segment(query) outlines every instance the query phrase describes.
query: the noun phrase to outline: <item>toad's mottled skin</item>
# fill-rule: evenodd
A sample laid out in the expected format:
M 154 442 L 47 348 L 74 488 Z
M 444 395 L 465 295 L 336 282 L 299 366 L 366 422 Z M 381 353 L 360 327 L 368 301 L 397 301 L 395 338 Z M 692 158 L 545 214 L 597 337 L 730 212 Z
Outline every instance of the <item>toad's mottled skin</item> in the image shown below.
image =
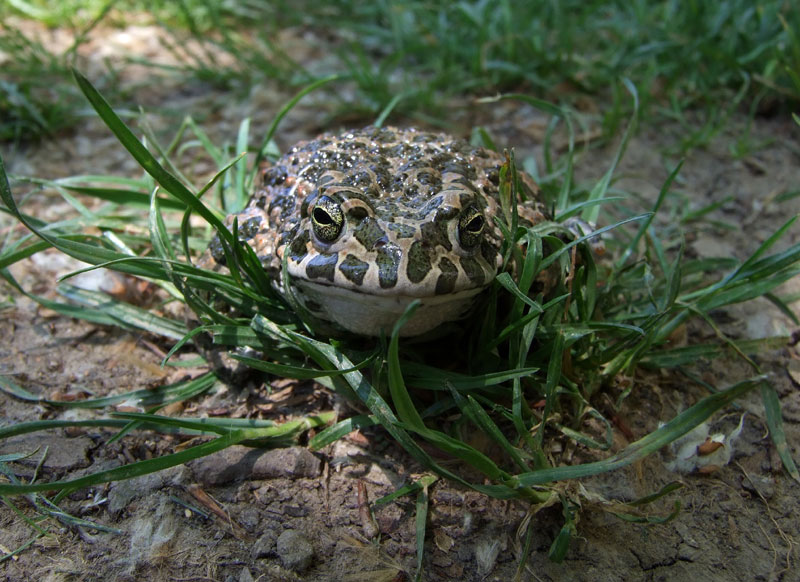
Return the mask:
M 299 144 L 263 173 L 262 184 L 238 218 L 240 238 L 250 244 L 281 292 L 291 292 L 295 300 L 320 321 L 360 335 L 387 334 L 410 302 L 418 298 L 422 304 L 400 333 L 407 336 L 423 334 L 446 322 L 465 317 L 478 294 L 492 281 L 501 266 L 501 233 L 494 220 L 502 215 L 498 198 L 499 169 L 505 160 L 499 154 L 446 135 L 399 129 L 370 127 L 336 136 L 325 135 Z M 530 199 L 523 209 L 528 223 L 545 219 L 540 203 Z M 218 245 L 211 245 L 211 253 L 218 262 L 224 258 Z M 289 289 L 285 289 L 280 273 L 284 259 Z M 526 175 L 528 198 L 532 198 L 536 187 Z

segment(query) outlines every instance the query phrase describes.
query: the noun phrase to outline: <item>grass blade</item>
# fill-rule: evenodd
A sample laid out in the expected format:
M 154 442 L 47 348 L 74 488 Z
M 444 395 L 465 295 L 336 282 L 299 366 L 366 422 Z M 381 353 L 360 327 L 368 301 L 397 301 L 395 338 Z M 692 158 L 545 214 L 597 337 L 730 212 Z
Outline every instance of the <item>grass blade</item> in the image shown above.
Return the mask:
M 765 408 L 767 425 L 773 442 L 784 467 L 791 477 L 796 481 L 800 482 L 800 473 L 793 459 L 788 445 L 783 427 L 781 407 L 779 398 L 775 389 L 766 379 L 761 384 L 761 392 L 762 398 Z
M 120 142 L 146 172 L 169 193 L 202 217 L 216 229 L 220 236 L 225 238 L 229 244 L 233 244 L 233 236 L 224 226 L 219 218 L 213 213 L 173 175 L 166 171 L 163 167 L 116 114 L 108 103 L 86 78 L 73 68 L 73 75 L 79 87 L 101 118 Z
M 423 572 L 422 564 L 424 555 L 424 544 L 426 529 L 429 504 L 428 487 L 424 485 L 417 495 L 415 507 L 415 528 L 416 550 L 416 561 L 417 571 L 415 577 L 415 581 L 419 582 L 422 578 Z

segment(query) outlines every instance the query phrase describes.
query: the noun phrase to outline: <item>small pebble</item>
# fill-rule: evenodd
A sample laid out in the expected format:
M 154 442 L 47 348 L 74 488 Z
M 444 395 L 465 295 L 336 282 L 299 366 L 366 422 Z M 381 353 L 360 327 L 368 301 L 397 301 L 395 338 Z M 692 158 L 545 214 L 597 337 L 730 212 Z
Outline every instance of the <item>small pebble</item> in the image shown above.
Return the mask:
M 278 537 L 277 544 L 277 552 L 284 567 L 299 572 L 306 570 L 311 564 L 313 557 L 313 548 L 309 540 L 301 533 L 295 530 L 286 530 Z
M 267 529 L 265 533 L 261 535 L 251 548 L 251 554 L 254 559 L 260 559 L 274 556 L 275 547 L 277 535 L 273 530 Z

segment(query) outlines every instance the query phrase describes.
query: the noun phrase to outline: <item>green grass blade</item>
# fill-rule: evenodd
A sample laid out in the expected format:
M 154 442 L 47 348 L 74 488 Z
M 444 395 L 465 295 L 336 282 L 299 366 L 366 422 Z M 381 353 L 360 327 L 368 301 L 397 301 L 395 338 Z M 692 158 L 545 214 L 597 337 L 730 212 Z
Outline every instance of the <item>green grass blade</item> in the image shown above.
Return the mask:
M 491 104 L 503 100 L 517 100 L 522 101 L 543 112 L 557 117 L 564 118 L 565 116 L 564 112 L 561 108 L 554 104 L 527 94 L 511 93 L 490 97 L 484 97 L 477 100 L 478 103 L 487 104 Z
M 413 94 L 413 91 L 395 94 L 378 115 L 373 123 L 374 127 L 381 127 L 391 113 L 402 100 Z
M 775 389 L 766 379 L 761 384 L 761 394 L 765 409 L 767 425 L 769 429 L 771 438 L 775 446 L 784 467 L 791 477 L 796 481 L 800 482 L 800 473 L 793 459 L 787 442 L 782 420 L 781 404 Z
M 58 313 L 65 316 L 98 324 L 113 326 L 118 326 L 123 329 L 132 330 L 136 329 L 135 326 L 128 325 L 125 321 L 115 317 L 111 314 L 98 310 L 91 309 L 87 310 L 84 306 L 70 304 L 49 300 L 38 295 L 30 294 L 19 286 L 7 270 L 0 270 L 0 276 L 21 293 L 37 303 Z
M 13 396 L 29 401 L 41 402 L 55 407 L 68 408 L 88 408 L 99 409 L 124 403 L 130 406 L 135 406 L 145 408 L 162 407 L 173 402 L 187 400 L 200 394 L 211 388 L 216 381 L 216 377 L 210 372 L 193 379 L 168 385 L 160 386 L 152 390 L 148 389 L 136 390 L 115 395 L 83 400 L 78 400 L 66 402 L 49 400 L 35 395 L 15 384 L 7 376 L 0 376 L 0 388 Z
M 502 478 L 502 472 L 496 464 L 487 456 L 459 440 L 438 431 L 427 428 L 422 418 L 412 400 L 403 380 L 399 359 L 398 347 L 400 330 L 407 320 L 412 316 L 419 304 L 418 302 L 412 302 L 394 327 L 388 350 L 388 374 L 389 388 L 397 414 L 406 429 L 413 431 L 443 450 L 465 461 L 494 480 Z
M 23 248 L 16 250 L 7 250 L 0 255 L 0 269 L 4 269 L 9 266 L 51 247 L 50 243 L 42 240 L 34 242 Z
M 56 490 L 60 491 L 60 495 L 83 488 L 109 482 L 128 479 L 166 469 L 216 452 L 232 445 L 248 441 L 261 442 L 267 439 L 280 439 L 289 434 L 326 424 L 333 417 L 333 413 L 327 413 L 314 417 L 310 417 L 262 428 L 249 428 L 229 430 L 218 426 L 208 425 L 198 421 L 141 414 L 119 414 L 126 419 L 144 421 L 148 423 L 175 428 L 188 428 L 196 430 L 214 430 L 225 433 L 210 441 L 182 451 L 98 472 L 74 479 L 47 483 L 39 483 L 19 485 L 0 483 L 0 495 L 16 495 L 35 492 Z
M 786 221 L 778 230 L 768 237 L 750 257 L 742 264 L 740 268 L 735 270 L 725 281 L 736 279 L 738 275 L 745 273 L 755 264 L 757 260 L 779 240 L 783 237 L 783 236 L 800 217 L 796 215 Z
M 341 421 L 317 433 L 309 442 L 309 448 L 314 451 L 318 451 L 354 431 L 374 426 L 378 423 L 374 416 L 367 415 L 357 415 Z
M 416 388 L 435 390 L 448 390 L 448 385 L 460 392 L 470 390 L 477 390 L 495 386 L 504 382 L 533 375 L 539 369 L 531 367 L 507 370 L 503 370 L 478 375 L 468 376 L 413 362 L 401 362 L 403 376 L 408 384 Z
M 17 384 L 7 375 L 0 375 L 0 390 L 18 399 L 31 402 L 38 402 L 41 398 Z
M 526 472 L 531 470 L 527 462 L 519 450 L 511 444 L 497 425 L 475 399 L 469 395 L 465 398 L 456 391 L 452 390 L 454 398 L 459 406 L 468 416 L 473 423 L 502 447 L 517 465 L 522 470 Z
M 684 487 L 684 484 L 677 481 L 673 481 L 664 486 L 658 491 L 635 500 L 626 503 L 627 505 L 638 506 L 649 504 L 667 495 Z
M 552 264 L 559 259 L 572 248 L 592 238 L 598 237 L 607 232 L 617 228 L 627 223 L 645 219 L 651 215 L 651 213 L 646 213 L 627 218 L 619 221 L 615 223 L 595 230 L 590 233 L 575 239 L 564 245 L 555 252 L 544 258 L 541 265 L 540 270 L 545 270 Z M 536 231 L 540 230 L 539 225 L 532 230 Z
M 569 206 L 558 212 L 558 213 L 553 219 L 562 223 L 568 219 L 581 213 L 585 209 L 615 201 L 627 200 L 626 198 L 621 196 L 608 196 L 600 199 L 583 201 Z
M 696 344 L 688 346 L 649 352 L 642 357 L 639 363 L 644 366 L 655 368 L 672 368 L 686 365 L 696 362 L 701 358 L 711 358 L 718 357 L 729 352 L 730 348 L 726 345 L 712 344 Z M 742 340 L 733 342 L 738 350 L 745 354 L 750 355 L 782 348 L 786 346 L 791 339 L 787 336 L 775 336 L 775 337 L 752 340 Z
M 0 495 L 17 495 L 34 492 L 51 491 L 71 492 L 82 488 L 115 481 L 129 479 L 173 467 L 213 453 L 245 440 L 250 431 L 241 430 L 230 432 L 213 440 L 179 452 L 133 463 L 112 469 L 100 471 L 79 478 L 68 480 L 19 485 L 0 483 Z
M 415 528 L 416 550 L 416 563 L 417 571 L 415 577 L 416 582 L 422 581 L 423 571 L 422 565 L 424 556 L 424 544 L 426 529 L 429 505 L 428 487 L 424 485 L 417 495 L 415 509 Z
M 672 512 L 665 516 L 653 516 L 649 515 L 643 516 L 617 512 L 612 512 L 613 515 L 624 521 L 631 523 L 647 524 L 651 525 L 656 524 L 665 524 L 674 519 L 679 515 L 681 508 L 681 503 L 679 499 L 674 501 L 674 506 Z
M 373 504 L 373 506 L 378 506 L 393 502 L 395 500 L 403 496 L 418 492 L 422 489 L 428 487 L 437 481 L 438 477 L 431 475 L 423 475 L 422 477 L 398 489 L 394 492 L 378 499 Z
M 576 531 L 575 522 L 571 520 L 564 524 L 548 550 L 548 559 L 553 562 L 558 564 L 562 563 L 566 556 L 572 538 Z
M 0 455 L 0 463 L 7 463 L 14 462 L 31 457 L 37 451 L 33 451 L 30 453 L 16 453 L 6 454 Z
M 373 362 L 376 356 L 374 355 L 370 357 L 351 368 L 335 370 L 317 370 L 299 366 L 292 366 L 270 362 L 233 353 L 231 357 L 236 360 L 244 363 L 249 367 L 270 373 L 282 378 L 311 379 L 321 378 L 344 374 L 365 368 Z
M 169 193 L 210 223 L 230 245 L 233 241 L 233 237 L 224 226 L 219 218 L 212 212 L 178 180 L 164 168 L 136 137 L 123 121 L 116 114 L 107 102 L 85 77 L 73 68 L 73 75 L 79 87 L 101 118 L 120 142 L 146 172 Z
M 396 324 L 393 329 L 388 352 L 388 380 L 390 392 L 395 409 L 400 420 L 410 428 L 414 430 L 426 430 L 423 420 L 412 400 L 403 380 L 399 357 L 399 334 L 402 327 L 413 315 L 420 303 L 417 299 L 410 304 Z
M 249 197 L 248 188 L 246 184 L 247 168 L 247 161 L 244 155 L 248 150 L 248 146 L 250 125 L 250 118 L 245 118 L 240 124 L 236 144 L 237 150 L 241 155 L 238 159 L 234 167 L 235 175 L 235 197 L 232 205 L 225 208 L 233 212 L 237 212 L 244 208 L 247 203 Z M 257 173 L 259 168 L 254 168 Z
M 788 302 L 770 292 L 764 293 L 764 298 L 771 302 L 776 308 L 780 310 L 783 315 L 797 326 L 800 326 L 800 319 L 789 306 Z
M 540 422 L 539 428 L 534 436 L 536 450 L 541 450 L 547 421 L 553 411 L 556 401 L 556 388 L 560 382 L 561 378 L 562 363 L 564 356 L 564 335 L 558 331 L 552 343 L 545 387 L 545 405 Z
M 24 422 L 4 427 L 0 427 L 0 439 L 47 430 L 62 428 L 89 427 L 97 427 L 120 428 L 125 426 L 127 422 L 123 420 L 104 418 L 106 419 L 84 420 L 51 420 Z
M 150 206 L 150 197 L 147 193 L 139 191 L 115 188 L 68 185 L 62 184 L 60 180 L 49 181 L 45 180 L 41 182 L 60 190 L 62 189 L 68 191 L 117 204 L 121 206 L 127 207 Z M 185 210 L 187 206 L 179 200 L 173 198 L 163 197 L 159 201 L 163 208 L 171 210 Z
M 122 301 L 116 300 L 107 294 L 100 292 L 90 291 L 69 285 L 63 284 L 58 287 L 59 293 L 83 306 L 90 308 L 90 312 L 107 316 L 112 325 L 143 330 L 172 339 L 179 340 L 187 333 L 186 323 L 159 316 L 148 310 L 143 309 Z
M 258 168 L 263 159 L 264 153 L 273 138 L 279 124 L 286 115 L 304 96 L 329 83 L 335 81 L 342 79 L 341 75 L 335 74 L 321 78 L 305 87 L 284 105 L 274 118 L 258 150 L 254 165 L 255 168 Z M 251 188 L 252 184 L 247 185 Z
M 633 98 L 633 111 L 629 122 L 613 160 L 611 165 L 601 179 L 592 189 L 589 194 L 588 200 L 600 200 L 604 198 L 612 178 L 626 149 L 628 144 L 636 129 L 639 111 L 639 102 L 638 93 L 632 82 L 626 78 L 621 79 L 623 84 Z M 596 224 L 599 213 L 599 206 L 593 206 L 584 210 L 581 217 L 590 224 Z
M 650 215 L 642 222 L 637 232 L 628 244 L 615 263 L 616 269 L 620 269 L 636 251 L 640 241 L 650 228 L 652 222 L 662 206 L 668 192 L 673 183 L 679 174 L 685 160 L 681 159 L 663 184 Z

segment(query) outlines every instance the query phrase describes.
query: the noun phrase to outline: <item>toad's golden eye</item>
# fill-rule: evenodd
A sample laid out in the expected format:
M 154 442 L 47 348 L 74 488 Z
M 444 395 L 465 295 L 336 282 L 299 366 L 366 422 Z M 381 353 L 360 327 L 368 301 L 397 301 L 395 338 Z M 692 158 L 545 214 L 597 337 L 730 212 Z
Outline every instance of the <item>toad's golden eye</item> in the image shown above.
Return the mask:
M 344 224 L 344 215 L 340 206 L 336 201 L 327 196 L 321 196 L 316 201 L 311 215 L 311 219 L 314 233 L 319 240 L 324 243 L 332 243 L 338 238 L 342 231 Z
M 459 218 L 457 230 L 458 238 L 460 244 L 465 250 L 470 250 L 478 246 L 481 240 L 481 236 L 485 226 L 485 218 L 479 209 L 474 206 L 468 206 L 461 214 Z

